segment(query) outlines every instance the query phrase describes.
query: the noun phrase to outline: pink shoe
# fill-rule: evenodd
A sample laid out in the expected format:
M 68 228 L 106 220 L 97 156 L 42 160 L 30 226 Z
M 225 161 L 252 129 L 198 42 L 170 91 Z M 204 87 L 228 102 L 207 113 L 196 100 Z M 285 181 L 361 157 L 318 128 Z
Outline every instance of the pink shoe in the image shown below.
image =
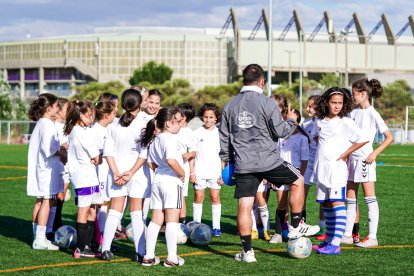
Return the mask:
M 328 243 L 324 241 L 325 242 L 323 242 L 319 244 L 312 245 L 312 250 L 317 250 L 322 248 L 328 245 Z
M 316 250 L 317 253 L 319 254 L 328 255 L 332 255 L 341 254 L 341 248 L 340 246 L 336 246 L 331 244 L 329 244 L 324 247 Z

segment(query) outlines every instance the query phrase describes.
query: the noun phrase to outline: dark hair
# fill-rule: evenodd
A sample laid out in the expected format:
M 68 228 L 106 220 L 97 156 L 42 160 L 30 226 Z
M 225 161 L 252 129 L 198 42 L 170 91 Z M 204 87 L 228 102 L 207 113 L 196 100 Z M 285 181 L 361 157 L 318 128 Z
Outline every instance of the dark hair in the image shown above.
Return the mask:
M 377 98 L 381 97 L 383 90 L 381 84 L 377 79 L 373 79 L 369 80 L 365 78 L 366 79 L 361 79 L 357 81 L 352 84 L 352 89 L 356 89 L 359 93 L 360 92 L 366 91 L 368 95 L 370 102 L 373 96 Z
M 324 119 L 329 113 L 329 107 L 328 103 L 332 95 L 342 95 L 343 97 L 343 105 L 342 109 L 338 115 L 341 118 L 347 115 L 352 109 L 352 103 L 351 93 L 348 89 L 344 88 L 335 87 L 331 87 L 320 97 L 315 108 L 317 118 Z
M 180 113 L 178 107 L 174 106 L 167 106 L 169 107 L 164 107 L 160 109 L 156 117 L 148 122 L 146 127 L 143 131 L 142 136 L 140 142 L 143 147 L 147 147 L 152 141 L 154 139 L 156 127 L 157 128 L 161 130 L 164 129 L 166 121 L 171 121 L 177 113 Z
M 37 121 L 44 116 L 43 115 L 46 113 L 48 107 L 53 106 L 58 99 L 55 95 L 48 93 L 43 93 L 38 96 L 30 105 L 28 112 L 28 116 L 30 120 Z
M 111 101 L 118 100 L 118 96 L 114 94 L 107 92 L 105 92 L 101 94 L 98 99 L 98 102 L 105 101 Z
M 296 121 L 298 125 L 297 128 L 299 132 L 305 136 L 308 140 L 308 144 L 312 143 L 311 142 L 310 138 L 304 129 L 299 125 L 301 121 L 301 117 L 302 119 L 300 112 L 298 110 L 294 109 L 293 112 L 297 115 L 297 119 Z
M 163 98 L 162 94 L 159 90 L 155 89 L 153 89 L 149 90 L 149 92 L 148 97 L 153 96 L 158 96 L 160 98 L 160 102 Z
M 104 115 L 112 112 L 116 108 L 113 102 L 111 101 L 100 101 L 95 105 L 96 111 L 96 117 L 95 115 L 96 121 L 98 121 L 104 118 Z
M 212 103 L 205 103 L 200 109 L 198 113 L 198 116 L 202 121 L 205 111 L 209 110 L 214 112 L 217 119 L 217 122 L 215 123 L 219 123 L 221 118 L 221 115 L 219 107 L 216 104 Z
M 314 104 L 316 104 L 320 97 L 319 95 L 312 95 L 308 98 L 308 102 L 312 100 L 313 102 L 314 100 Z
M 265 73 L 263 69 L 260 65 L 256 64 L 251 64 L 244 68 L 243 72 L 243 84 L 246 85 L 254 84 L 260 80 L 265 78 Z
M 186 103 L 181 103 L 183 104 L 179 104 L 178 107 L 182 115 L 186 117 L 186 121 L 187 123 L 192 120 L 195 116 L 195 109 L 193 105 Z
M 67 103 L 69 102 L 68 99 L 60 97 L 59 96 L 58 101 L 59 110 L 62 110 L 63 106 Z
M 275 94 L 271 96 L 272 99 L 276 101 L 279 107 L 279 108 L 283 109 L 281 111 L 282 118 L 283 116 L 284 120 L 287 114 L 288 104 L 287 98 L 284 96 L 279 94 Z
M 67 113 L 65 126 L 64 124 L 64 133 L 65 135 L 69 135 L 76 124 L 79 123 L 81 114 L 85 114 L 89 111 L 95 111 L 95 108 L 92 102 L 88 100 L 78 101 L 79 100 L 74 100 L 69 103 Z
M 119 122 L 120 122 L 121 126 L 126 127 L 128 127 L 135 118 L 135 117 L 131 112 L 136 110 L 139 109 L 142 102 L 142 97 L 140 93 L 136 90 L 134 89 L 128 89 L 123 92 L 123 93 L 121 97 L 121 103 L 122 107 L 125 111 L 120 118 Z

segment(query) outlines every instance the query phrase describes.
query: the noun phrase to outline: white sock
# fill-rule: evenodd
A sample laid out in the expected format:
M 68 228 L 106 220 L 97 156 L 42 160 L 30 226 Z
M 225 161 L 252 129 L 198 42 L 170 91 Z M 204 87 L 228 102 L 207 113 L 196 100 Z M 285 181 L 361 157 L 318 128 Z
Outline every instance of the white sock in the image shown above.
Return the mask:
M 53 231 L 53 225 L 56 213 L 56 206 L 52 206 L 50 209 L 47 225 L 46 233 L 54 232 Z
M 117 227 L 121 220 L 123 214 L 113 209 L 109 209 L 108 216 L 105 225 L 105 229 L 103 237 L 102 246 L 102 252 L 109 250 L 110 250 L 111 244 L 113 240 Z
M 33 236 L 36 237 L 36 235 L 37 223 L 33 222 L 32 223 Z
M 133 234 L 134 238 L 135 250 L 140 256 L 144 256 L 145 254 L 145 243 L 144 224 L 142 218 L 143 213 L 141 212 L 143 211 L 134 211 L 130 213 L 132 226 Z
M 345 229 L 346 221 L 346 207 L 344 206 L 335 206 L 333 208 L 335 219 L 334 227 L 335 227 L 334 231 L 334 235 L 332 240 L 331 243 L 332 245 L 339 246 Z
M 267 205 L 263 206 L 258 208 L 259 210 L 260 215 L 263 226 L 263 230 L 266 231 L 270 229 L 269 215 L 269 211 Z
M 216 204 L 218 205 L 212 205 L 212 219 L 213 229 L 220 229 L 221 211 L 221 204 Z
M 321 229 L 325 227 L 325 220 L 319 220 L 319 225 Z
M 379 208 L 377 200 L 375 196 L 373 197 L 365 197 L 364 200 L 368 207 L 368 217 L 369 233 L 369 237 L 373 239 L 377 239 L 377 233 L 379 218 Z
M 122 219 L 125 213 L 126 208 L 127 208 L 129 203 L 129 199 L 130 198 L 126 197 L 124 203 L 123 211 L 122 214 L 121 219 L 118 223 L 117 228 L 119 231 L 122 229 Z
M 107 212 L 108 206 L 101 206 L 97 215 L 100 228 L 101 233 L 104 233 L 106 221 L 107 219 Z
M 202 213 L 203 205 L 201 204 L 193 203 L 193 221 L 198 222 L 202 223 L 201 222 Z
M 147 218 L 150 208 L 150 204 L 151 200 L 150 198 L 146 198 L 145 200 L 144 198 L 143 211 L 143 219 L 145 226 L 146 224 Z
M 252 231 L 257 231 L 257 224 L 256 220 L 255 211 L 256 206 L 254 204 L 253 207 L 251 211 L 252 227 Z
M 256 202 L 255 202 L 253 206 L 253 212 L 255 219 L 256 223 L 256 225 L 259 220 L 258 217 L 259 219 L 259 215 L 258 206 Z
M 352 235 L 352 232 L 356 216 L 357 200 L 353 198 L 347 198 L 347 214 L 346 212 L 347 218 L 346 227 L 345 229 L 344 236 L 349 237 L 353 236 Z
M 148 226 L 147 230 L 146 245 L 146 252 L 145 257 L 149 259 L 153 259 L 155 256 L 155 249 L 158 236 L 161 226 L 160 226 L 155 223 L 151 221 Z M 164 234 L 167 236 L 167 233 Z
M 167 247 L 167 251 L 168 255 L 167 259 L 175 262 L 177 259 L 177 237 L 178 223 L 174 222 L 167 222 L 166 225 L 165 235 Z
M 42 240 L 46 239 L 46 226 L 37 225 L 36 232 L 36 239 L 44 239 Z

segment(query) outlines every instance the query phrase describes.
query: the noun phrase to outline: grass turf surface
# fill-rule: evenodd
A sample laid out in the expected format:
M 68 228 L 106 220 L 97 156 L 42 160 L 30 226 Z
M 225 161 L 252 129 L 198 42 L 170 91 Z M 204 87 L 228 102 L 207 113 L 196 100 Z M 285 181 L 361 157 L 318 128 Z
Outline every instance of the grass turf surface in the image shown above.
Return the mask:
M 135 273 L 154 273 L 158 275 L 174 274 L 207 275 L 240 274 L 266 275 L 281 274 L 372 274 L 386 273 L 399 274 L 410 274 L 413 269 L 414 253 L 412 204 L 414 168 L 414 146 L 404 146 L 394 145 L 387 149 L 376 161 L 385 163 L 377 167 L 378 180 L 376 187 L 380 210 L 380 219 L 378 235 L 380 246 L 374 249 L 362 249 L 344 245 L 342 256 L 323 256 L 312 253 L 308 259 L 298 260 L 289 258 L 286 251 L 286 244 L 272 245 L 262 240 L 252 241 L 258 262 L 249 264 L 234 261 L 234 254 L 241 249 L 240 239 L 236 234 L 236 215 L 237 203 L 233 196 L 233 188 L 224 186 L 221 193 L 222 201 L 222 238 L 214 238 L 208 247 L 197 247 L 187 244 L 178 246 L 178 252 L 187 261 L 183 267 L 171 269 L 161 266 L 146 268 L 129 261 L 134 251 L 133 244 L 125 240 L 118 242 L 122 249 L 112 262 L 87 259 L 75 260 L 70 250 L 54 252 L 31 250 L 32 239 L 31 212 L 35 199 L 26 196 L 26 185 L 27 145 L 0 145 L 0 193 L 1 197 L 0 220 L 0 272 L 25 271 L 32 274 L 49 274 L 86 275 L 115 273 L 119 275 Z M 307 203 L 308 222 L 312 224 L 318 224 L 318 207 L 314 200 L 315 188 L 311 187 Z M 76 208 L 72 200 L 65 203 L 63 210 L 63 223 L 74 226 L 76 221 Z M 367 236 L 367 210 L 360 190 L 359 200 L 361 211 L 361 237 Z M 203 221 L 211 226 L 211 208 L 207 195 L 203 210 Z M 166 256 L 166 245 L 160 234 L 156 252 L 161 258 Z M 273 228 L 275 204 L 275 193 L 270 196 L 269 207 Z M 188 212 L 187 221 L 191 220 L 191 211 L 192 193 L 190 188 L 190 194 L 187 200 Z M 128 211 L 122 224 L 127 225 L 130 221 Z

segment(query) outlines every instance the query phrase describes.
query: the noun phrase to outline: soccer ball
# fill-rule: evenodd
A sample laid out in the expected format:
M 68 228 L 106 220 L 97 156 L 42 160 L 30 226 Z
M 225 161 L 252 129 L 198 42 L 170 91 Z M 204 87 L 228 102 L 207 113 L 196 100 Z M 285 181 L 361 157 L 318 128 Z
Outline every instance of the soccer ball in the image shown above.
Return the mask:
M 134 242 L 134 239 L 132 227 L 132 223 L 131 223 L 126 227 L 125 232 L 126 236 L 129 241 Z
M 228 186 L 233 186 L 237 183 L 235 183 L 235 179 L 233 175 L 234 175 L 234 164 L 232 163 L 230 163 L 223 169 L 222 174 L 222 181 Z
M 190 233 L 186 225 L 181 223 L 179 225 L 177 236 L 177 244 L 185 244 L 187 241 L 189 237 Z
M 70 200 L 71 198 L 71 191 L 72 190 L 68 189 L 65 196 L 64 201 L 66 202 Z
M 186 225 L 190 234 L 191 234 L 192 230 L 194 229 L 196 225 L 200 224 L 200 223 L 195 221 L 191 221 L 186 224 Z
M 77 242 L 77 235 L 76 231 L 73 227 L 68 225 L 64 225 L 57 229 L 55 233 L 55 242 L 60 248 L 64 248 L 75 247 L 75 246 Z
M 299 237 L 301 238 L 294 239 L 290 239 L 287 244 L 288 253 L 290 257 L 299 259 L 308 258 L 312 251 L 312 243 L 310 239 L 305 237 Z
M 201 223 L 197 225 L 196 225 L 190 234 L 190 239 L 193 244 L 199 246 L 204 246 L 209 244 L 212 238 L 213 234 L 212 230 L 211 229 L 208 225 Z

